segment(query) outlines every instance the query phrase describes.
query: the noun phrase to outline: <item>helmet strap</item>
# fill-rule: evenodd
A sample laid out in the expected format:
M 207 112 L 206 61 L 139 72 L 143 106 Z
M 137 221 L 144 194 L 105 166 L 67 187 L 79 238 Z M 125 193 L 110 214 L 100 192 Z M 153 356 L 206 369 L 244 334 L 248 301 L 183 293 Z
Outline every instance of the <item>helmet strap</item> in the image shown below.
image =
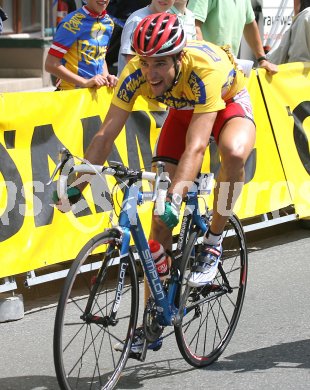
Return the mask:
M 175 71 L 175 76 L 172 84 L 174 87 L 177 83 L 180 77 L 181 73 L 181 65 L 177 63 L 180 59 L 181 53 L 177 53 L 179 54 L 173 56 L 174 67 Z

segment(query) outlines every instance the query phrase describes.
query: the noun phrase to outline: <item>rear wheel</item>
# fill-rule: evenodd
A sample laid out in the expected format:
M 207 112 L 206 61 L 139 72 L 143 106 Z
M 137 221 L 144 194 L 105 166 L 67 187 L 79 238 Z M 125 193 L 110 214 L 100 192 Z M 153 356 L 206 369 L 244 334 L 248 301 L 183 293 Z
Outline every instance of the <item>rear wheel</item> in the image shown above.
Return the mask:
M 180 325 L 175 326 L 176 339 L 180 352 L 188 363 L 196 367 L 203 367 L 212 363 L 221 355 L 228 344 L 235 330 L 242 308 L 246 287 L 248 262 L 245 236 L 240 222 L 237 217 L 233 215 L 229 219 L 223 235 L 223 252 L 221 260 L 222 274 L 219 270 L 213 283 L 199 288 L 189 288 L 186 283 L 191 265 L 199 252 L 201 244 L 197 243 L 203 234 L 195 232 L 191 234 L 184 252 L 181 269 L 182 283 L 176 298 L 177 307 L 183 306 L 185 314 Z
M 134 260 L 132 256 L 120 259 L 117 245 L 115 241 L 115 236 L 108 231 L 97 236 L 88 242 L 81 251 L 74 262 L 67 276 L 59 301 L 55 320 L 54 337 L 54 361 L 58 381 L 61 389 L 112 389 L 117 382 L 128 357 L 137 319 L 138 307 L 138 284 Z M 114 345 L 123 342 L 124 346 L 122 352 L 114 351 Z

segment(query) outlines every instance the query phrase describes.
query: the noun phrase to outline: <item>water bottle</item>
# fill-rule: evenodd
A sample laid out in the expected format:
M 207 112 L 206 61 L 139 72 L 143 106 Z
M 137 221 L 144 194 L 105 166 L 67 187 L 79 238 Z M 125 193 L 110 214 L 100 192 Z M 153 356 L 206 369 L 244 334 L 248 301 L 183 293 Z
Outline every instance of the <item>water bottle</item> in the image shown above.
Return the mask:
M 154 240 L 149 240 L 149 245 L 156 267 L 159 276 L 161 281 L 163 282 L 167 279 L 169 275 L 169 271 L 168 256 L 165 251 L 163 247 L 158 241 Z

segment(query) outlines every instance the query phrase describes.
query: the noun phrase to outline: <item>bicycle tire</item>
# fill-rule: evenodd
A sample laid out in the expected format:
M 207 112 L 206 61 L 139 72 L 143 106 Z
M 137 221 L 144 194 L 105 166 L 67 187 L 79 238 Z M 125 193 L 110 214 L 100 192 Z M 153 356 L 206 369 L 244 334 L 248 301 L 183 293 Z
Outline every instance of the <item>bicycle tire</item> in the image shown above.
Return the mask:
M 176 305 L 185 307 L 194 306 L 193 302 L 201 300 L 203 302 L 182 318 L 182 322 L 175 327 L 175 335 L 179 350 L 186 361 L 191 365 L 198 368 L 208 366 L 218 359 L 228 345 L 237 325 L 242 308 L 246 289 L 248 264 L 246 241 L 242 226 L 237 216 L 233 215 L 228 220 L 223 236 L 223 252 L 221 260 L 223 268 L 232 290 L 225 293 L 226 285 L 219 271 L 212 284 L 201 288 L 186 288 L 186 280 L 189 270 L 194 258 L 199 252 L 199 247 L 195 247 L 198 238 L 202 236 L 202 232 L 193 232 L 190 236 L 185 249 L 180 270 L 182 281 L 176 297 Z
M 114 388 L 127 361 L 137 321 L 139 300 L 137 275 L 133 255 L 129 253 L 125 284 L 122 290 L 122 300 L 117 310 L 116 325 L 108 324 L 104 321 L 111 312 L 111 308 L 115 299 L 118 280 L 114 275 L 119 275 L 121 265 L 116 266 L 110 263 L 116 257 L 116 238 L 110 230 L 95 236 L 83 247 L 73 263 L 66 278 L 59 300 L 55 319 L 53 348 L 55 369 L 60 388 L 64 390 L 94 389 L 109 390 Z M 114 351 L 113 345 L 118 342 L 124 342 L 123 352 Z M 90 315 L 86 317 L 82 317 L 86 306 L 91 308 Z M 101 263 L 102 279 L 98 277 L 99 273 L 98 268 Z M 85 268 L 89 269 L 89 272 L 85 272 Z

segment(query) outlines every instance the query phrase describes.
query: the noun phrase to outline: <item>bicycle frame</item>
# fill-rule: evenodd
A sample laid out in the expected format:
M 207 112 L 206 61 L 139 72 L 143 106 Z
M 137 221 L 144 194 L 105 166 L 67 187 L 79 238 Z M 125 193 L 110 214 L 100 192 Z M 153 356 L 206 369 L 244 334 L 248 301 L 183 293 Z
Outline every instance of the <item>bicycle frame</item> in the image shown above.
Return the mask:
M 200 174 L 195 183 L 198 188 L 192 187 L 185 197 L 185 207 L 177 243 L 173 246 L 172 262 L 170 277 L 162 285 L 138 213 L 138 207 L 145 199 L 156 203 L 156 210 L 161 214 L 165 209 L 166 191 L 170 181 L 168 174 L 161 169 L 154 172 L 130 169 L 117 162 L 109 162 L 109 168 L 87 163 L 76 165 L 68 151 L 64 151 L 62 160 L 55 170 L 52 177 L 60 170 L 57 184 L 58 206 L 69 207 L 72 200 L 67 192 L 69 179 L 72 186 L 80 184 L 70 180 L 77 173 L 82 173 L 114 176 L 122 188 L 122 203 L 116 224 L 93 237 L 83 246 L 73 263 L 65 282 L 56 311 L 54 334 L 54 359 L 57 378 L 62 389 L 84 389 L 86 385 L 110 389 L 114 388 L 129 357 L 144 361 L 148 349 L 159 350 L 163 339 L 174 333 L 180 352 L 186 361 L 194 367 L 204 367 L 217 360 L 230 341 L 236 327 L 241 311 L 245 292 L 247 275 L 247 261 L 246 242 L 240 221 L 234 216 L 229 217 L 223 236 L 223 256 L 218 265 L 218 270 L 212 282 L 194 288 L 188 281 L 191 271 L 203 252 L 203 234 L 210 226 L 212 215 L 207 206 L 203 207 L 200 196 L 204 194 L 209 195 L 210 174 Z M 139 312 L 139 286 L 136 265 L 137 258 L 141 261 L 152 295 L 144 308 L 142 327 L 137 327 Z M 140 179 L 155 183 L 151 191 L 142 191 Z M 141 336 L 143 343 L 138 350 L 132 347 Z M 172 331 L 163 333 L 166 326 L 172 326 Z M 113 187 L 111 199 L 113 204 L 115 192 Z M 86 271 L 91 271 L 90 275 L 80 275 Z
M 134 183 L 125 189 L 123 203 L 119 219 L 119 225 L 123 232 L 123 238 L 120 253 L 121 260 L 129 255 L 130 239 L 130 235 L 132 235 L 137 250 L 157 308 L 159 324 L 163 326 L 173 325 L 177 324 L 179 309 L 175 307 L 174 302 L 179 280 L 179 273 L 173 271 L 167 292 L 165 291 L 158 275 L 154 261 L 137 212 L 137 205 L 141 200 L 143 195 Z M 192 230 L 195 226 L 205 232 L 207 228 L 206 224 L 199 214 L 197 192 L 190 192 L 187 194 L 186 207 L 186 211 L 182 221 L 179 239 L 177 247 L 182 253 L 186 243 L 184 232 L 188 231 L 189 224 Z M 119 286 L 123 286 L 124 282 L 125 274 L 120 273 Z
M 129 179 L 128 185 L 125 186 L 123 201 L 119 218 L 119 226 L 122 231 L 122 238 L 120 252 L 120 257 L 121 269 L 119 274 L 118 287 L 110 318 L 110 323 L 114 321 L 116 316 L 118 307 L 120 303 L 121 292 L 125 282 L 125 270 L 121 267 L 127 262 L 130 255 L 130 237 L 132 236 L 136 247 L 157 308 L 158 314 L 158 321 L 161 326 L 175 325 L 179 322 L 180 316 L 179 309 L 175 307 L 174 301 L 179 283 L 179 273 L 175 264 L 172 268 L 170 281 L 167 293 L 161 282 L 137 211 L 137 205 L 142 203 L 145 194 L 140 190 L 136 179 Z M 203 232 L 207 230 L 206 224 L 199 214 L 198 199 L 198 195 L 197 191 L 188 191 L 186 198 L 186 210 L 183 217 L 177 248 L 180 255 L 182 254 L 187 241 L 184 236 L 190 226 L 190 232 L 195 226 Z M 68 174 L 76 172 L 84 173 L 88 172 L 100 174 L 105 170 L 105 174 L 115 174 L 114 168 L 117 168 L 119 163 L 115 163 L 109 168 L 104 168 L 100 166 L 92 166 L 84 165 L 74 166 L 71 155 L 66 149 L 60 153 L 62 157 L 51 178 L 50 182 L 53 180 L 58 170 L 62 170 L 66 166 L 66 171 L 64 175 L 60 175 L 59 182 L 59 198 L 66 193 Z M 85 319 L 89 313 L 89 304 L 84 313 Z M 150 175 L 146 173 L 146 179 L 154 178 L 154 173 Z M 152 201 L 157 200 L 153 192 L 151 197 Z M 154 188 L 158 188 L 158 184 L 160 180 L 160 176 L 158 176 L 157 183 Z M 163 173 L 163 165 L 159 165 L 162 173 Z M 98 275 L 100 280 L 100 270 Z

